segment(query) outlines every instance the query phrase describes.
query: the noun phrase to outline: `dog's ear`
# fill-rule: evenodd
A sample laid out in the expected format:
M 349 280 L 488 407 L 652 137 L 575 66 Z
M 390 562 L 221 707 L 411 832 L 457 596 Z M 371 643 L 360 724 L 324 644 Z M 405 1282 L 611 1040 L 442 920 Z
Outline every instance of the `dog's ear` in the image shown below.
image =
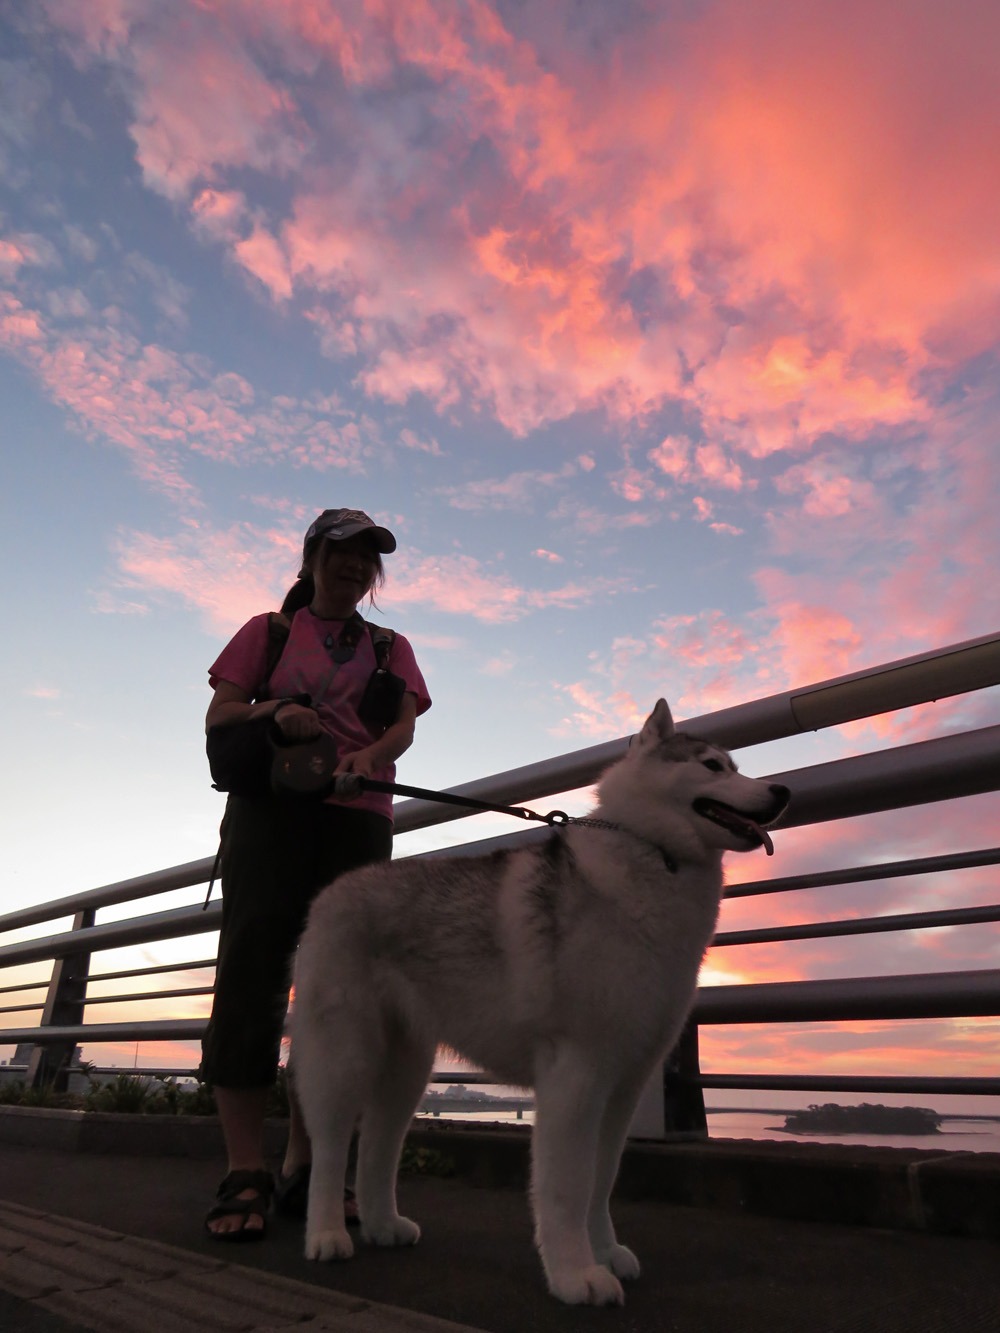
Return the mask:
M 675 733 L 674 722 L 667 702 L 661 698 L 657 702 L 652 712 L 644 724 L 638 738 L 640 747 L 656 746 L 669 740 Z

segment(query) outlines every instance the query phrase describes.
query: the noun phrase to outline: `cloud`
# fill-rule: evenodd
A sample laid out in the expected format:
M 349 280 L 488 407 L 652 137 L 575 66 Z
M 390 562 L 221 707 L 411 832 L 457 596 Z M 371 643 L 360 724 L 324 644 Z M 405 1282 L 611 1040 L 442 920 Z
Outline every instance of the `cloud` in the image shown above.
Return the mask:
M 143 340 L 93 311 L 82 292 L 48 293 L 45 311 L 10 293 L 0 292 L 0 347 L 30 369 L 53 401 L 65 410 L 88 438 L 106 441 L 124 449 L 137 473 L 153 487 L 186 507 L 200 505 L 199 493 L 187 474 L 186 455 L 195 454 L 218 463 L 237 465 L 281 462 L 318 471 L 341 470 L 360 475 L 378 439 L 377 429 L 322 393 L 314 393 L 299 399 L 282 396 L 261 397 L 243 377 L 228 371 L 216 372 L 204 357 Z M 154 299 L 172 322 L 183 322 L 179 290 L 148 265 L 134 263 L 134 272 L 154 278 Z
M 548 491 L 557 488 L 577 475 L 578 469 L 576 463 L 568 462 L 559 469 L 546 472 L 529 470 L 512 473 L 505 477 L 494 477 L 453 486 L 439 488 L 438 492 L 452 508 L 463 510 L 504 509 L 532 510 Z
M 760 458 L 836 431 L 848 437 L 929 418 L 927 376 L 950 357 L 968 358 L 996 337 L 995 244 L 1000 188 L 981 164 L 997 157 L 1000 93 L 979 53 L 996 45 L 1000 20 L 992 4 L 970 3 L 957 27 L 935 4 L 883 0 L 877 21 L 855 0 L 842 12 L 767 0 L 753 12 L 723 0 L 680 18 L 671 9 L 630 11 L 591 47 L 577 36 L 599 19 L 556 3 L 546 13 L 424 1 L 378 14 L 356 5 L 183 5 L 183 21 L 147 0 L 93 9 L 50 3 L 46 11 L 81 60 L 103 59 L 127 73 L 136 154 L 148 184 L 178 203 L 281 303 L 301 296 L 340 329 L 340 352 L 360 356 L 359 385 L 394 403 L 420 393 L 444 410 L 463 400 L 481 405 L 517 434 L 597 405 L 615 418 L 635 418 L 671 398 L 696 412 L 712 447 Z M 702 461 L 724 487 L 743 484 L 744 466 L 714 455 Z M 254 177 L 284 182 L 284 203 L 273 190 L 240 204 Z
M 454 615 L 468 615 L 484 623 L 497 624 L 519 620 L 539 611 L 556 607 L 572 609 L 590 605 L 612 594 L 622 586 L 619 579 L 598 578 L 548 589 L 519 586 L 506 573 L 494 573 L 473 557 L 463 555 L 419 556 L 401 554 L 392 570 L 391 599 L 395 605 L 422 605 Z
M 120 532 L 113 545 L 119 573 L 117 586 L 103 589 L 100 609 L 111 611 L 137 609 L 130 599 L 137 589 L 154 597 L 168 596 L 198 610 L 208 630 L 215 634 L 231 633 L 254 614 L 279 605 L 299 563 L 302 514 L 297 507 L 277 505 L 275 525 L 265 528 L 246 522 L 221 529 L 201 517 L 188 519 L 172 537 L 134 531 Z M 495 572 L 471 557 L 458 555 L 432 556 L 400 552 L 393 565 L 385 599 L 395 606 L 420 606 L 489 624 L 514 622 L 551 607 L 574 608 L 585 606 L 613 593 L 619 584 L 606 578 L 545 589 L 518 585 L 507 574 Z M 448 636 L 422 640 L 426 643 L 453 649 L 458 641 Z
M 947 1069 L 953 1075 L 990 1076 L 989 1049 L 996 1044 L 998 1032 L 994 1019 L 864 1023 L 788 1025 L 742 1025 L 738 1027 L 701 1027 L 699 1041 L 702 1072 L 735 1071 L 796 1074 L 807 1068 L 819 1070 L 826 1074 L 920 1075 L 930 1066 Z
M 443 457 L 443 451 L 439 443 L 433 436 L 426 439 L 408 427 L 404 427 L 399 433 L 398 439 L 401 446 L 408 450 L 425 454 L 435 457 Z
M 134 531 L 121 531 L 114 544 L 121 586 L 125 591 L 139 589 L 155 597 L 169 597 L 200 611 L 206 630 L 214 635 L 229 635 L 260 611 L 278 607 L 293 578 L 300 551 L 299 527 L 257 528 L 247 523 L 220 530 L 206 523 L 191 521 L 172 538 Z

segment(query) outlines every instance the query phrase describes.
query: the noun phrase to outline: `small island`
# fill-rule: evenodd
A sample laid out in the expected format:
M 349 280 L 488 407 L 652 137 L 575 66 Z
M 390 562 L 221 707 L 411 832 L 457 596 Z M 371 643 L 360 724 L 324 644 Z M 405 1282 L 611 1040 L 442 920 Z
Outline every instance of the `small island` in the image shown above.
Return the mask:
M 942 1117 L 929 1108 L 909 1106 L 898 1107 L 867 1103 L 851 1106 L 829 1103 L 822 1105 L 811 1104 L 807 1109 L 786 1113 L 784 1130 L 792 1133 L 918 1135 L 938 1134 Z

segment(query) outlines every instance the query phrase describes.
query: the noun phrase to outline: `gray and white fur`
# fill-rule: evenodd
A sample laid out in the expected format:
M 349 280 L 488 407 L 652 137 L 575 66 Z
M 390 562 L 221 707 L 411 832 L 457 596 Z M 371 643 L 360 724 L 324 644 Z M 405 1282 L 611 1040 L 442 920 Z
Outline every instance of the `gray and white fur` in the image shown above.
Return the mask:
M 394 1180 L 404 1139 L 441 1045 L 489 1071 L 499 1083 L 535 1090 L 531 1194 L 537 1244 L 551 1294 L 568 1303 L 621 1304 L 623 1280 L 639 1276 L 639 1261 L 617 1238 L 607 1205 L 635 1105 L 648 1078 L 677 1038 L 692 1004 L 700 962 L 714 932 L 722 893 L 722 853 L 771 845 L 764 828 L 779 817 L 790 798 L 787 789 L 740 775 L 726 751 L 675 731 L 668 705 L 660 700 L 625 756 L 603 775 L 593 816 L 617 827 L 567 826 L 539 846 L 484 855 L 384 863 L 346 874 L 322 891 L 314 903 L 298 952 L 292 1025 L 294 1078 L 314 1150 L 306 1236 L 306 1257 L 324 1260 L 350 1258 L 354 1248 L 344 1224 L 343 1189 L 351 1133 L 361 1121 L 356 1187 L 364 1241 L 387 1246 L 416 1244 L 420 1227 L 397 1211 Z

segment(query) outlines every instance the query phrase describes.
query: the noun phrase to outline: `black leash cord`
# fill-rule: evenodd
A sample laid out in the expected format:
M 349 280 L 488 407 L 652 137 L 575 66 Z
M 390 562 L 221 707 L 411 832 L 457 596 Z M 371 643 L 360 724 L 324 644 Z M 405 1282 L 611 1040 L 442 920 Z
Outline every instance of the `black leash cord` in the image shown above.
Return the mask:
M 492 805 L 474 799 L 450 793 L 433 791 L 396 783 L 391 783 L 354 774 L 343 774 L 334 779 L 334 795 L 357 795 L 360 790 L 372 790 L 425 799 L 442 803 L 452 804 L 484 812 L 496 812 L 531 821 L 541 822 L 553 827 L 569 824 L 569 816 L 564 812 L 556 810 L 543 815 L 522 807 Z

